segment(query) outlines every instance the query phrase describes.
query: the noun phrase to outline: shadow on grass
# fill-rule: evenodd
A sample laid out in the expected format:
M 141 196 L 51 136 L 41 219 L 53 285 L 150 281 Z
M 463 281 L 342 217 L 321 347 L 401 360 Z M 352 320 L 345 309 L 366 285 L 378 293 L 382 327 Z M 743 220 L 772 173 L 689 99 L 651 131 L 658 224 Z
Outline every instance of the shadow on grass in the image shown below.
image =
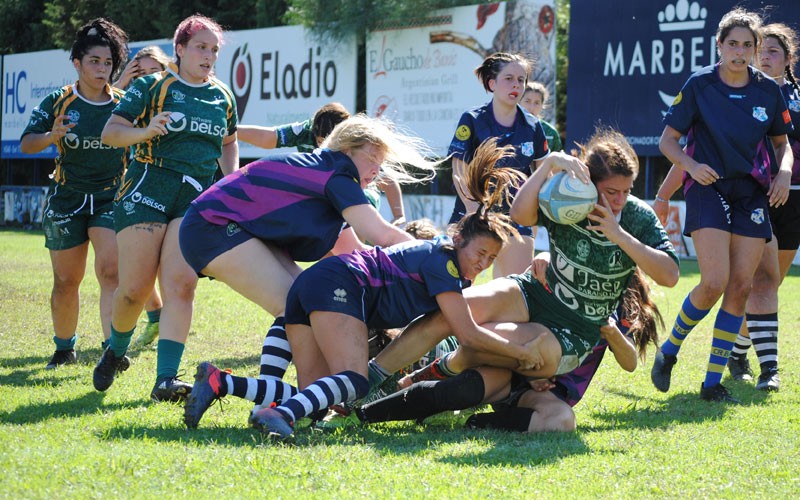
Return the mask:
M 256 431 L 244 425 L 236 426 L 217 425 L 196 429 L 188 429 L 182 426 L 177 427 L 151 426 L 133 424 L 113 427 L 98 434 L 100 439 L 133 440 L 139 441 L 153 439 L 163 442 L 206 444 L 220 444 L 228 446 L 256 447 L 270 442 Z
M 611 429 L 651 429 L 666 428 L 676 424 L 707 422 L 711 420 L 719 420 L 724 418 L 728 410 L 743 406 L 760 405 L 769 397 L 768 393 L 756 390 L 753 385 L 729 381 L 728 386 L 733 396 L 741 401 L 741 404 L 718 402 L 708 402 L 700 399 L 699 392 L 690 392 L 676 393 L 663 400 L 653 397 L 642 398 L 641 395 L 619 390 L 608 390 L 609 393 L 629 399 L 631 403 L 624 411 L 593 411 L 592 418 L 605 423 L 593 426 L 592 430 L 599 431 Z
M 137 404 L 127 403 L 103 404 L 104 393 L 92 391 L 78 398 L 65 401 L 38 403 L 21 406 L 10 412 L 0 412 L 0 422 L 23 425 L 40 422 L 52 418 L 71 418 L 92 415 L 96 414 L 98 409 L 108 412 L 123 409 L 129 409 Z

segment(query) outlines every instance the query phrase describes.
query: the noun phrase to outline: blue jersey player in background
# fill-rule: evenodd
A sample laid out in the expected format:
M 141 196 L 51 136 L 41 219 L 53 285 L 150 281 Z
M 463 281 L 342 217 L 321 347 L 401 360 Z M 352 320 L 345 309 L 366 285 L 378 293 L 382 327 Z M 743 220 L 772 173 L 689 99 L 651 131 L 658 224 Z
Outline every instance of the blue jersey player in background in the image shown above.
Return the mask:
M 701 398 L 710 401 L 736 401 L 721 383 L 722 374 L 742 323 L 753 277 L 766 243 L 772 236 L 768 207 L 783 205 L 788 198 L 793 158 L 786 133 L 792 129 L 790 116 L 780 89 L 775 81 L 749 65 L 755 55 L 760 37 L 761 20 L 759 15 L 737 8 L 723 16 L 717 32 L 717 46 L 721 62 L 697 71 L 686 82 L 664 118 L 666 125 L 659 144 L 661 150 L 674 165 L 690 175 L 685 191 L 686 207 L 685 233 L 693 238 L 702 280 L 685 299 L 669 337 L 657 352 L 650 378 L 658 390 L 669 391 L 672 370 L 683 340 L 722 297 L 722 303 L 714 324 L 712 346 L 705 378 L 700 391 Z M 771 181 L 769 154 L 763 141 L 767 135 L 771 140 L 780 170 Z M 684 151 L 678 140 L 690 131 L 692 136 Z

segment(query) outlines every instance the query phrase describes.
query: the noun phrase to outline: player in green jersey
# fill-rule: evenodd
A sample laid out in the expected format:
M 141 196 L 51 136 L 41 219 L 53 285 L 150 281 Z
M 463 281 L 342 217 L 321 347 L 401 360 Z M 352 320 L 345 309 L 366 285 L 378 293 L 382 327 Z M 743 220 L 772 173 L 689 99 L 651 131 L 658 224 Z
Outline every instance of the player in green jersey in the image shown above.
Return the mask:
M 631 196 L 630 192 L 638 171 L 638 158 L 621 133 L 604 129 L 595 134 L 577 158 L 556 151 L 547 157 L 520 190 L 512 205 L 511 215 L 519 225 L 543 224 L 548 230 L 552 259 L 546 273 L 546 285 L 541 284 L 528 272 L 469 288 L 463 292 L 478 323 L 489 324 L 500 335 L 516 343 L 535 339 L 540 347 L 541 361 L 535 370 L 526 370 L 515 360 L 486 355 L 471 348 L 471 338 L 458 338 L 462 348 L 401 382 L 404 386 L 426 378 L 452 376 L 471 367 L 486 365 L 517 370 L 526 376 L 543 377 L 566 373 L 577 367 L 600 338 L 600 329 L 615 310 L 637 267 L 660 285 L 674 286 L 679 276 L 677 258 L 667 235 L 650 206 Z M 573 225 L 556 224 L 545 218 L 539 208 L 538 193 L 549 174 L 561 170 L 586 182 L 590 179 L 597 186 L 601 201 L 587 219 Z M 437 313 L 414 323 L 371 362 L 371 377 L 395 372 L 427 351 L 437 342 L 451 333 Z
M 100 137 L 103 125 L 120 99 L 121 93 L 108 84 L 127 58 L 127 36 L 123 30 L 101 17 L 88 23 L 78 30 L 70 52 L 70 58 L 78 74 L 77 82 L 50 93 L 34 110 L 21 138 L 21 150 L 28 154 L 37 153 L 54 144 L 58 151 L 48 193 L 43 222 L 47 247 L 50 252 L 54 281 L 51 297 L 51 304 L 56 350 L 46 369 L 76 362 L 75 344 L 79 310 L 79 287 L 84 275 L 90 241 L 95 253 L 95 271 L 100 287 L 100 316 L 105 339 L 109 337 L 112 295 L 117 285 L 117 249 L 113 229 L 113 196 L 119 185 L 124 166 L 123 150 L 102 143 Z
M 178 245 L 178 229 L 189 204 L 212 183 L 218 165 L 226 175 L 238 168 L 237 121 L 235 102 L 229 89 L 212 75 L 222 41 L 222 29 L 215 21 L 196 14 L 181 22 L 175 32 L 174 43 L 176 61 L 166 71 L 143 77 L 133 82 L 103 130 L 103 141 L 118 147 L 134 146 L 134 158 L 117 196 L 114 215 L 119 251 L 119 285 L 113 300 L 110 344 L 95 368 L 93 382 L 96 389 L 102 391 L 110 387 L 128 348 L 138 317 L 158 275 L 164 304 L 161 316 L 156 381 L 150 396 L 155 400 L 179 400 L 190 392 L 191 386 L 179 380 L 177 373 L 190 327 L 197 274 L 186 264 Z

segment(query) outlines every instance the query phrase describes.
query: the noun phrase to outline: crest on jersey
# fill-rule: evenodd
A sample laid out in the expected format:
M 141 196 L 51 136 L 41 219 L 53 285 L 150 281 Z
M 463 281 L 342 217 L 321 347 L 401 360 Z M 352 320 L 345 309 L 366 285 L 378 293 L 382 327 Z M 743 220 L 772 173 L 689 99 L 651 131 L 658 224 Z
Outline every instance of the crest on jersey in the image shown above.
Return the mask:
M 762 122 L 766 122 L 768 118 L 765 107 L 753 107 L 753 117 L 758 120 Z
M 789 109 L 793 112 L 800 112 L 800 100 L 790 100 L 788 104 Z
M 448 260 L 446 267 L 447 270 L 450 275 L 455 278 L 459 278 L 459 273 L 457 268 L 455 264 L 452 260 Z
M 67 116 L 70 122 L 72 123 L 76 123 L 79 121 L 80 117 L 80 113 L 76 110 L 71 110 L 67 112 Z
M 462 125 L 457 128 L 455 136 L 460 141 L 466 141 L 471 136 L 471 132 L 470 128 L 466 125 Z
M 764 209 L 762 208 L 756 208 L 751 214 L 751 219 L 754 223 L 758 224 L 762 224 L 765 220 Z
M 534 148 L 533 147 L 533 143 L 531 142 L 525 142 L 520 145 L 520 148 L 522 155 L 527 156 L 532 156 Z

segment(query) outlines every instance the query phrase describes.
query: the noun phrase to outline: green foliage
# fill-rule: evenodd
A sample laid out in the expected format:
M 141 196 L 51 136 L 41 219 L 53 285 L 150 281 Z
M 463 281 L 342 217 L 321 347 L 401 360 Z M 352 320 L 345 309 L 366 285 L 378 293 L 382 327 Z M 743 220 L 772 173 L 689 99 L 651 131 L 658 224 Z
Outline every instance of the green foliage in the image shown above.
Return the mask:
M 556 14 L 556 91 L 557 98 L 556 107 L 556 127 L 563 138 L 566 137 L 567 125 L 566 121 L 567 85 L 567 79 L 569 63 L 568 52 L 569 27 L 570 15 L 570 4 L 569 0 L 555 0 Z M 565 149 L 569 150 L 569 145 L 565 144 Z
M 792 334 L 800 329 L 800 278 L 794 269 L 781 288 L 781 347 L 783 392 L 768 395 L 755 390 L 752 384 L 724 381 L 743 405 L 708 404 L 696 395 L 707 363 L 713 319 L 706 319 L 684 344 L 669 394 L 657 393 L 648 380 L 652 357 L 633 374 L 625 372 L 607 355 L 584 400 L 576 408 L 578 432 L 538 435 L 464 430 L 461 426 L 468 413 L 446 414 L 429 419 L 424 426 L 402 421 L 323 434 L 300 427 L 295 446 L 271 443 L 246 425 L 251 404 L 229 396 L 227 405 L 211 407 L 195 432 L 183 428 L 180 405 L 152 403 L 148 398 L 157 363 L 154 349 L 132 352 L 133 364 L 105 394 L 94 391 L 91 384 L 92 368 L 99 357 L 98 288 L 92 272 L 91 254 L 82 288 L 77 364 L 50 371 L 43 370 L 53 348 L 48 300 L 53 276 L 41 233 L 0 231 L 0 401 L 0 463 L 4 464 L 0 484 L 3 498 L 133 498 L 288 497 L 316 495 L 322 498 L 595 498 L 697 497 L 702 498 L 794 498 L 800 489 L 797 468 L 800 436 L 799 347 Z M 198 362 L 210 360 L 241 375 L 255 376 L 264 333 L 271 317 L 218 281 L 201 280 L 197 291 L 194 319 L 183 363 L 190 379 Z M 655 289 L 655 298 L 668 322 L 674 317 L 684 297 L 699 280 L 696 263 L 687 263 L 676 289 Z

